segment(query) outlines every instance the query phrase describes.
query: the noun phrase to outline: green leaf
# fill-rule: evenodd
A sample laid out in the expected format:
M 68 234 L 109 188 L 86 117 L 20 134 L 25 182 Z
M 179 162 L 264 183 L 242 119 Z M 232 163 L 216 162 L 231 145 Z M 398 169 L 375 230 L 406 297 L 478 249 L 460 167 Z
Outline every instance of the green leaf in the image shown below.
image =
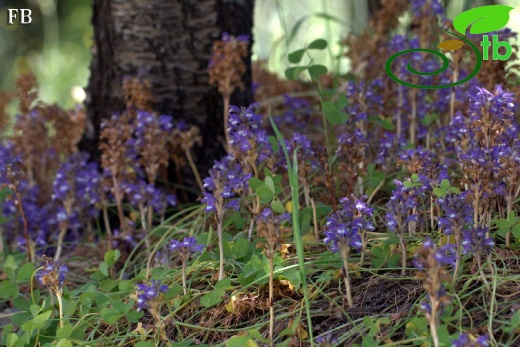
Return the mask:
M 32 304 L 34 305 L 30 305 L 30 311 L 33 317 L 34 317 L 40 313 L 42 309 L 42 307 L 38 305 Z
M 229 278 L 225 278 L 221 280 L 215 285 L 215 289 L 231 289 L 235 288 L 231 285 L 231 279 Z
M 348 116 L 345 112 L 339 111 L 334 111 L 336 112 L 331 112 L 325 113 L 326 119 L 331 123 L 336 125 L 345 123 L 348 118 Z
M 240 259 L 245 257 L 248 253 L 249 252 L 250 244 L 246 239 L 238 239 L 234 244 L 231 251 L 232 256 L 236 259 Z
M 271 177 L 267 176 L 265 179 L 265 187 L 270 190 L 273 194 L 273 196 L 275 192 L 275 188 L 273 179 Z
M 256 347 L 258 346 L 256 342 L 250 337 L 246 335 L 237 336 L 239 335 L 230 338 L 226 343 L 226 347 Z
M 271 206 L 272 210 L 276 212 L 277 213 L 281 214 L 285 212 L 285 208 L 283 204 L 277 199 L 276 198 L 271 202 Z
M 123 314 L 118 312 L 114 309 L 110 309 L 106 307 L 105 307 L 100 311 L 101 316 L 106 323 L 109 324 L 115 324 L 122 316 L 123 318 Z
M 307 69 L 307 67 L 299 66 L 295 66 L 297 67 L 291 67 L 286 69 L 285 72 L 285 76 L 290 80 L 297 80 L 301 73 Z
M 344 108 L 348 105 L 348 97 L 347 99 L 346 95 L 340 95 L 337 99 L 335 103 L 338 110 L 342 110 Z
M 440 184 L 440 186 L 446 190 L 450 187 L 450 183 L 449 180 L 445 179 L 443 179 Z
M 517 224 L 513 227 L 512 227 L 511 231 L 512 235 L 516 238 L 520 238 L 520 224 Z
M 299 63 L 302 59 L 306 51 L 306 49 L 299 49 L 289 53 L 288 58 L 289 62 L 293 64 L 295 64 Z
M 143 316 L 144 316 L 144 311 L 138 312 L 134 310 L 130 310 L 125 316 L 130 322 L 134 323 L 138 323 Z
M 21 311 L 30 311 L 31 304 L 30 301 L 27 300 L 23 298 L 18 297 L 13 299 L 13 305 L 18 309 Z M 38 302 L 38 300 L 34 301 L 37 302 Z
M 72 347 L 72 345 L 71 341 L 68 340 L 64 338 L 62 339 L 57 343 L 56 347 Z
M 8 347 L 12 347 L 15 346 L 15 345 L 18 340 L 19 339 L 17 334 L 15 333 L 10 333 L 7 337 L 6 343 Z
M 509 12 L 514 8 L 509 6 L 501 5 L 491 5 L 487 6 L 480 6 L 461 13 L 454 19 L 453 24 L 456 30 L 463 35 L 465 35 L 467 28 L 471 26 L 470 31 L 471 34 L 482 34 L 499 30 L 506 26 L 509 20 Z
M 126 291 L 134 287 L 133 282 L 132 280 L 119 280 L 118 283 L 119 290 L 124 291 Z
M 255 177 L 253 177 L 249 179 L 249 186 L 252 190 L 256 191 L 259 187 L 264 186 L 264 182 L 261 180 Z
M 249 336 L 250 336 L 254 339 L 263 343 L 269 343 L 270 341 L 270 340 L 263 337 L 260 332 L 256 329 L 252 329 L 248 331 Z
M 395 245 L 399 244 L 400 241 L 398 236 L 394 233 L 395 234 L 391 234 L 390 237 L 383 242 L 386 245 Z
M 257 194 L 261 201 L 261 203 L 266 203 L 271 201 L 274 197 L 274 192 L 267 188 L 268 187 L 262 186 L 264 187 L 260 187 L 256 190 L 256 194 Z
M 456 187 L 451 187 L 448 189 L 448 193 L 449 192 L 453 194 L 459 194 L 462 192 Z
M 108 277 L 108 264 L 105 262 L 101 262 L 99 265 L 99 269 L 102 275 L 105 275 L 103 276 Z
M 395 129 L 395 125 L 389 120 L 384 118 L 377 117 L 375 120 L 383 129 L 388 130 L 390 131 Z
M 169 286 L 168 292 L 164 295 L 164 299 L 169 300 L 175 297 L 180 294 L 183 289 L 182 286 L 177 283 L 173 283 L 173 285 L 172 283 L 170 288 Z
M 313 80 L 318 80 L 320 76 L 325 75 L 328 71 L 328 69 L 323 65 L 319 64 L 315 64 L 308 67 L 308 71 L 310 76 Z
M 407 188 L 411 188 L 415 186 L 415 184 L 413 182 L 409 181 L 404 181 L 403 184 L 404 187 Z
M 215 289 L 203 295 L 200 299 L 200 304 L 206 308 L 208 308 L 219 304 L 222 302 L 222 298 L 225 294 L 225 290 L 215 288 Z
M 322 50 L 326 48 L 328 44 L 326 40 L 322 39 L 316 39 L 309 44 L 307 48 L 310 49 Z
M 104 258 L 105 262 L 107 263 L 108 267 L 110 267 L 115 264 L 115 263 L 119 258 L 121 254 L 119 250 L 115 249 L 117 250 L 110 250 L 105 253 Z
M 513 219 L 508 220 L 507 218 L 503 218 L 501 219 L 497 219 L 495 222 L 499 229 L 503 230 L 507 230 L 513 226 L 516 222 L 516 221 L 517 220 Z
M 0 284 L 0 299 L 6 299 L 10 297 L 14 298 L 18 297 L 19 291 L 19 289 L 18 284 L 9 281 L 5 281 Z
M 140 341 L 133 346 L 135 347 L 153 347 L 155 346 L 153 342 L 149 341 Z
M 29 282 L 35 270 L 35 266 L 31 263 L 26 263 L 19 269 L 16 275 L 16 280 L 20 283 Z
M 438 197 L 444 197 L 446 194 L 447 192 L 448 191 L 442 188 L 437 187 L 433 189 L 433 193 Z
M 100 289 L 104 291 L 105 292 L 109 292 L 117 286 L 118 286 L 119 282 L 118 280 L 109 279 L 105 279 L 101 281 L 99 285 Z
M 68 338 L 72 334 L 73 330 L 74 329 L 72 325 L 68 324 L 65 324 L 62 328 L 58 327 L 56 334 L 56 339 Z
M 324 112 L 334 112 L 338 111 L 337 108 L 336 104 L 332 101 L 324 101 L 322 104 L 322 108 Z
M 424 126 L 428 126 L 432 123 L 437 119 L 438 119 L 438 115 L 436 114 L 427 114 L 421 121 Z
M 42 328 L 47 321 L 48 321 L 51 314 L 52 313 L 51 310 L 49 310 L 45 312 L 38 315 L 33 318 L 33 328 L 36 329 Z
M 268 138 L 269 143 L 271 144 L 272 152 L 274 153 L 278 152 L 280 145 L 279 147 L 279 143 L 275 136 L 271 135 Z
M 63 314 L 67 316 L 72 316 L 76 310 L 77 305 L 76 301 L 72 300 L 65 303 L 65 301 L 64 300 L 64 305 Z

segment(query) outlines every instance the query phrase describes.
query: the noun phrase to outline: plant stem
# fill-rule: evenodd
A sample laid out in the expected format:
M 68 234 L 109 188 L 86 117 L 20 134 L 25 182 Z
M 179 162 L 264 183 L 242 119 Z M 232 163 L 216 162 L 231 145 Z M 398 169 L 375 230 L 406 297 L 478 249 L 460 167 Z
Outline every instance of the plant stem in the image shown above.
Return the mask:
M 62 328 L 64 324 L 63 321 L 63 307 L 62 298 L 62 294 L 58 291 L 56 294 L 56 295 L 58 302 L 59 310 L 60 328 Z
M 67 230 L 68 229 L 64 226 L 63 225 L 60 229 L 60 232 L 58 238 L 56 253 L 54 257 L 55 262 L 56 261 L 59 260 L 60 256 L 61 256 L 62 248 L 63 238 Z
M 187 295 L 186 270 L 187 261 L 183 259 L 182 262 L 182 269 L 181 267 L 182 275 L 182 279 L 183 289 L 184 295 Z
M 109 220 L 107 208 L 105 204 L 103 204 L 102 210 L 104 225 L 105 223 L 105 228 L 107 232 L 108 244 L 108 250 L 112 250 L 112 233 Z
M 196 181 L 202 193 L 203 191 L 204 193 L 204 189 L 202 181 L 200 175 L 192 157 L 191 152 L 189 149 L 185 149 L 185 154 L 188 160 L 188 162 L 193 173 Z M 226 129 L 226 136 L 228 136 L 227 131 Z M 228 137 L 226 141 L 229 141 Z
M 230 143 L 229 130 L 228 131 L 229 124 L 229 113 L 230 95 L 223 95 L 224 109 L 224 120 L 226 147 L 225 145 L 227 153 L 231 153 Z
M 347 299 L 348 304 L 349 308 L 353 308 L 353 302 L 351 293 L 350 280 L 349 272 L 348 267 L 348 259 L 350 251 L 350 247 L 348 246 L 345 246 L 341 247 L 341 254 L 343 262 L 344 276 L 344 281 L 346 289 Z
M 483 271 L 482 265 L 481 262 L 480 255 L 477 255 L 476 257 L 477 265 L 479 269 L 479 272 L 484 283 L 487 288 L 489 284 L 487 280 Z
M 269 272 L 269 300 L 270 320 L 269 331 L 270 347 L 274 347 L 274 325 L 275 321 L 274 314 L 274 307 L 273 303 L 274 297 L 273 293 L 274 291 L 274 249 L 270 249 L 269 260 L 270 264 L 269 265 L 270 274 Z
M 224 259 L 223 238 L 223 225 L 222 216 L 218 217 L 217 216 L 218 232 L 218 239 L 220 263 L 219 266 L 219 275 L 218 279 L 219 281 L 223 279 L 224 275 Z
M 404 235 L 400 235 L 399 237 L 400 241 L 401 253 L 401 264 L 402 268 L 401 270 L 401 274 L 403 277 L 406 273 L 406 265 L 407 255 L 407 251 L 404 239 Z
M 314 229 L 316 241 L 320 240 L 319 239 L 319 235 L 318 224 L 316 208 L 315 203 L 313 198 L 310 198 L 310 202 L 312 207 L 313 213 L 313 219 Z

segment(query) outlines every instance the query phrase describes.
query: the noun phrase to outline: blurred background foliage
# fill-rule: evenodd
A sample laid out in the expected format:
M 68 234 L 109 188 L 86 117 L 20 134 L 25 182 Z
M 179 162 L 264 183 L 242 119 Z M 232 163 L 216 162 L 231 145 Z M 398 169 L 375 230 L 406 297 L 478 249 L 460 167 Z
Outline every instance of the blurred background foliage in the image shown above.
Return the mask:
M 31 71 L 35 74 L 41 86 L 40 97 L 47 102 L 55 102 L 66 108 L 70 108 L 85 98 L 84 88 L 88 81 L 92 39 L 91 14 L 91 0 L 0 0 L 0 90 L 14 90 L 14 77 L 19 73 Z M 348 71 L 348 62 L 343 57 L 343 48 L 339 42 L 350 32 L 359 33 L 365 27 L 369 15 L 367 1 L 349 0 L 317 0 L 300 2 L 285 0 L 255 0 L 255 18 L 253 60 L 264 60 L 268 69 L 282 75 L 284 70 L 288 65 L 286 57 L 288 52 L 300 48 L 317 38 L 325 38 L 329 43 L 329 49 L 314 57 L 317 63 L 322 63 L 341 73 Z M 448 18 L 452 18 L 465 9 L 492 3 L 508 4 L 512 6 L 518 6 L 518 0 L 488 0 L 464 1 L 446 1 Z M 28 8 L 32 10 L 32 23 L 28 25 L 7 25 L 7 8 Z M 509 26 L 518 33 L 520 29 L 520 10 L 512 10 Z M 402 17 L 401 22 L 404 27 L 410 18 Z

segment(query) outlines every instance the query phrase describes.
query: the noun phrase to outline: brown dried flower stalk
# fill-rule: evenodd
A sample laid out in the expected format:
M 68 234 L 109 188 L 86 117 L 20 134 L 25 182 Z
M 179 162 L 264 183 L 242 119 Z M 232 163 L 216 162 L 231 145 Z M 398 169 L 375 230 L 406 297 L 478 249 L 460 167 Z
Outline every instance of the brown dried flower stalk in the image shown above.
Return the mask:
M 229 145 L 230 141 L 228 131 L 229 107 L 231 95 L 236 88 L 244 89 L 244 84 L 241 79 L 246 70 L 246 66 L 244 60 L 248 54 L 248 50 L 249 38 L 245 36 L 234 37 L 224 32 L 222 39 L 213 42 L 213 55 L 209 67 L 209 83 L 217 85 L 219 93 L 222 95 L 224 103 L 224 123 L 226 142 L 226 150 L 230 151 Z

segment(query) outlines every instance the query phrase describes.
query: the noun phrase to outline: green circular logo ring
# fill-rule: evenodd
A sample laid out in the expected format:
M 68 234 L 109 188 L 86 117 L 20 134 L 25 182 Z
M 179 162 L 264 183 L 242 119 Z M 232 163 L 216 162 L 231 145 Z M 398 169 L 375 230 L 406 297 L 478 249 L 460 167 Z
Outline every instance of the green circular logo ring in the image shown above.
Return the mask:
M 474 44 L 463 36 L 447 31 L 445 31 L 449 34 L 459 38 L 472 48 L 475 53 L 477 58 L 476 65 L 472 72 L 462 80 L 447 84 L 434 86 L 422 85 L 417 85 L 409 83 L 398 78 L 393 72 L 391 67 L 395 59 L 402 55 L 415 52 L 425 52 L 434 54 L 442 60 L 443 64 L 439 69 L 431 72 L 421 72 L 413 68 L 409 62 L 406 68 L 410 73 L 423 76 L 435 75 L 443 72 L 449 67 L 449 60 L 445 55 L 437 51 L 429 49 L 421 49 L 423 48 L 404 50 L 399 52 L 391 56 L 387 61 L 385 65 L 385 70 L 388 76 L 394 81 L 398 83 L 412 88 L 425 89 L 439 89 L 452 87 L 466 82 L 474 77 L 480 69 L 483 61 L 482 55 L 475 44 Z

